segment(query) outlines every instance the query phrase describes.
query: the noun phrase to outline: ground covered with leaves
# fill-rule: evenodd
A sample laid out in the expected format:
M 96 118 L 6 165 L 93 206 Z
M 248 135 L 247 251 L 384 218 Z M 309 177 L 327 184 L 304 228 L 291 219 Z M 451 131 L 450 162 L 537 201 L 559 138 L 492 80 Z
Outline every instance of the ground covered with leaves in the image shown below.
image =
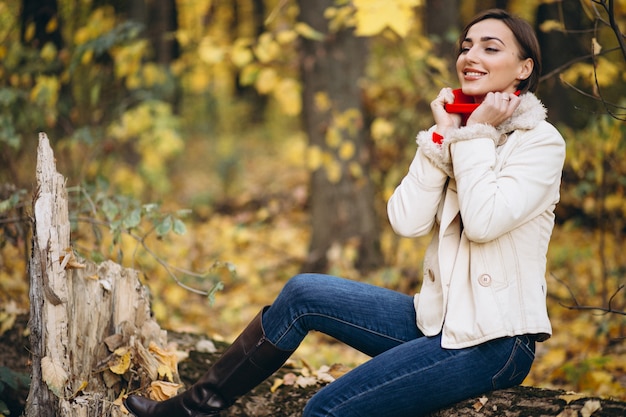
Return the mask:
M 523 386 L 510 389 L 498 391 L 467 400 L 435 413 L 430 417 L 494 417 L 498 416 L 517 417 L 536 415 L 567 417 L 623 417 L 626 413 L 626 403 L 562 390 L 550 390 Z M 290 361 L 275 374 L 236 402 L 231 408 L 222 412 L 221 417 L 299 417 L 307 401 L 323 386 L 328 382 L 318 370 L 312 369 L 306 362 Z M 182 382 L 188 386 L 202 375 L 229 344 L 221 342 L 215 342 L 197 334 L 169 332 L 169 340 L 175 343 L 180 350 L 188 353 L 187 358 L 179 363 L 179 371 Z M 0 338 L 0 369 L 11 368 L 17 379 L 29 374 L 29 357 L 26 316 L 19 316 L 11 329 Z M 28 392 L 27 386 L 16 382 L 15 387 L 5 388 L 0 394 L 0 399 L 5 401 L 11 416 L 19 416 L 23 410 Z M 342 365 L 334 368 L 322 367 L 324 373 L 338 376 L 346 370 Z

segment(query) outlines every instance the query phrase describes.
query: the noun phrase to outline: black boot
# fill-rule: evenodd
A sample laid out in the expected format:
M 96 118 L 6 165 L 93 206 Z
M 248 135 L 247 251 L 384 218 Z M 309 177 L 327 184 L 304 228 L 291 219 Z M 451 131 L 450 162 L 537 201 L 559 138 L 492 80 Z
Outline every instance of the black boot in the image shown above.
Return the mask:
M 293 352 L 280 350 L 266 339 L 261 320 L 262 314 L 267 307 L 258 314 L 247 327 L 201 379 L 196 382 L 190 389 L 176 396 L 161 402 L 151 400 L 144 397 L 132 395 L 124 400 L 125 407 L 137 417 L 188 417 L 219 416 L 219 411 L 227 408 L 234 403 L 237 398 L 248 392 L 271 375 L 280 368 Z

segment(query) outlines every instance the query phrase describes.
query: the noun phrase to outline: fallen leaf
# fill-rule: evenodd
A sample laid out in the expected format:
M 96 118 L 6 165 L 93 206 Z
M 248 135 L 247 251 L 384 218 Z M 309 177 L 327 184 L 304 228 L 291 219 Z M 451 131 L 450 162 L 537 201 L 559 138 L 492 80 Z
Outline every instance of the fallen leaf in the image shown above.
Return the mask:
M 114 374 L 122 375 L 127 372 L 130 367 L 131 357 L 131 351 L 127 350 L 115 359 L 113 363 L 109 368 Z M 124 348 L 119 348 L 121 349 L 116 350 L 116 354 L 118 354 L 117 352 Z
M 44 356 L 41 361 L 42 378 L 49 388 L 57 397 L 62 398 L 63 396 L 63 390 L 68 380 L 68 375 L 59 362 L 47 356 Z
M 558 396 L 558 398 L 563 400 L 567 402 L 565 403 L 568 404 L 572 402 L 573 401 L 586 397 L 586 395 L 578 393 L 572 392 L 566 392 L 568 393 Z
M 600 401 L 596 400 L 590 400 L 586 401 L 583 407 L 580 411 L 582 417 L 589 417 L 594 413 L 600 409 L 601 409 L 601 405 Z
M 341 364 L 333 364 L 330 368 L 328 372 L 333 378 L 337 379 L 351 370 L 351 368 L 345 365 Z
M 176 395 L 178 391 L 182 386 L 181 384 L 173 383 L 165 381 L 153 381 L 151 384 L 149 395 L 152 400 L 163 401 L 171 398 Z
M 302 376 L 302 375 L 297 377 L 295 386 L 302 388 L 305 388 L 311 386 L 313 386 L 317 384 L 317 378 L 313 376 Z
M 480 411 L 485 405 L 488 401 L 488 398 L 484 396 L 482 397 L 480 397 L 473 406 L 476 412 Z
M 284 383 L 283 379 L 280 378 L 276 378 L 273 383 L 271 389 L 270 387 L 270 392 L 274 393 L 278 388 L 284 384 Z
M 290 372 L 290 373 L 285 374 L 283 378 L 283 384 L 289 386 L 293 385 L 296 383 L 297 377 L 295 374 Z

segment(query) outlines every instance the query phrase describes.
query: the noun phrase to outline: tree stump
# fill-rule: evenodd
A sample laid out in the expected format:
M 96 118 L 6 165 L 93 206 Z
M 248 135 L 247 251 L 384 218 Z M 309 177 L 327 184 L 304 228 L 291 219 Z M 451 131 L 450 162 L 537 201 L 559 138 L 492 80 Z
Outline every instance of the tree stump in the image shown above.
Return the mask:
M 52 149 L 45 133 L 40 133 L 37 166 L 37 189 L 33 204 L 34 222 L 31 258 L 29 264 L 30 288 L 30 337 L 32 361 L 31 384 L 26 406 L 26 417 L 52 417 L 123 416 L 119 403 L 120 394 L 134 386 L 146 386 L 159 377 L 159 368 L 163 363 L 167 335 L 152 318 L 147 291 L 139 281 L 137 272 L 111 262 L 97 264 L 77 260 L 70 246 L 70 226 L 65 178 L 57 172 Z M 170 376 L 174 385 L 178 376 L 175 368 Z

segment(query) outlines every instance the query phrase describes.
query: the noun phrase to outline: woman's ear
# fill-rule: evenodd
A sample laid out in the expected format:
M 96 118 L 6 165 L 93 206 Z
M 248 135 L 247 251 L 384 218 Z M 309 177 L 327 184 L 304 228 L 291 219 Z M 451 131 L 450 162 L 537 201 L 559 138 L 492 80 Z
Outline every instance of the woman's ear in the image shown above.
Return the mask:
M 520 64 L 520 71 L 517 77 L 518 80 L 524 80 L 530 77 L 534 68 L 534 62 L 531 58 L 527 58 L 523 60 L 522 60 Z

